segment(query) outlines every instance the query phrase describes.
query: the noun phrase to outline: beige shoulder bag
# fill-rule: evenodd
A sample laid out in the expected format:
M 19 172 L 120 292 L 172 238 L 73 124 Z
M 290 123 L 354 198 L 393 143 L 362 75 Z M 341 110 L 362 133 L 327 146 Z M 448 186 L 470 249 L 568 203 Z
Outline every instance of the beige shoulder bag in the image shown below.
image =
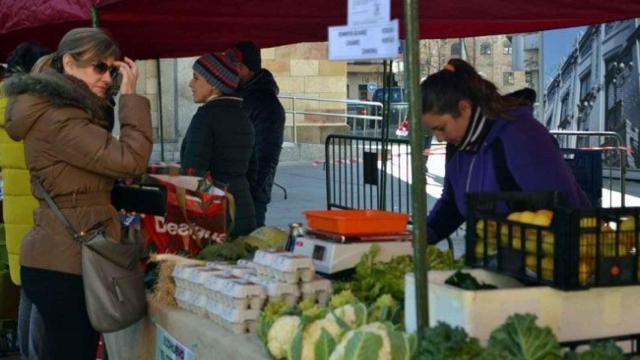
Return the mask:
M 136 322 L 145 316 L 147 304 L 142 271 L 139 263 L 143 248 L 142 239 L 138 236 L 123 236 L 122 242 L 117 242 L 107 237 L 102 226 L 85 233 L 78 233 L 72 226 L 45 189 L 38 178 L 36 184 L 50 208 L 63 224 L 71 236 L 81 245 L 82 271 L 85 299 L 90 321 L 95 330 L 102 333 L 114 332 L 123 329 Z

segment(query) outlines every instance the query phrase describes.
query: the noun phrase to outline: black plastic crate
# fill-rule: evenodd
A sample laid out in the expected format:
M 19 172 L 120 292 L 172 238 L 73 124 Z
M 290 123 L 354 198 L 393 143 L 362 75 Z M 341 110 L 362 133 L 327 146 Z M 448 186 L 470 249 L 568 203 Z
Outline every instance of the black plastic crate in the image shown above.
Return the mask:
M 638 226 L 640 217 L 640 208 L 599 208 L 586 210 L 570 209 L 564 206 L 562 200 L 557 193 L 473 193 L 467 195 L 467 224 L 465 261 L 468 266 L 485 268 L 510 275 L 528 284 L 547 285 L 566 290 L 581 289 L 598 286 L 638 285 L 640 263 L 637 250 L 639 246 Z

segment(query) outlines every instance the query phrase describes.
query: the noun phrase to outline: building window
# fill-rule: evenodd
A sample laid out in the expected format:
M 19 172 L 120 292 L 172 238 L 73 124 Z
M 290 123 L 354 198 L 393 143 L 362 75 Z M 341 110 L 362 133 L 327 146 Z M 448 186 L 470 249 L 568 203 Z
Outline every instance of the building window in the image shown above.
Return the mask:
M 587 39 L 581 44 L 580 49 L 579 51 L 581 56 L 584 57 L 588 55 L 591 52 L 593 43 L 593 40 L 590 35 L 588 39 Z
M 618 22 L 617 21 L 614 21 L 612 22 L 607 23 L 603 26 L 605 26 L 605 34 L 607 35 L 611 33 L 615 28 Z
M 568 93 L 566 94 L 565 94 L 561 101 L 561 106 L 560 119 L 561 123 L 565 121 L 568 113 L 569 93 Z
M 486 43 L 482 43 L 480 49 L 480 54 L 483 55 L 491 55 L 492 51 L 492 44 L 489 42 L 484 42 Z
M 461 57 L 461 46 L 460 41 L 455 41 L 451 46 L 451 56 L 454 57 Z
M 506 85 L 512 85 L 515 83 L 514 78 L 514 72 L 504 72 L 503 75 L 503 84 Z
M 588 92 L 590 91 L 591 87 L 591 75 L 590 70 L 580 77 L 580 100 L 584 99 Z
M 528 86 L 532 87 L 533 85 L 533 76 L 532 72 L 525 72 L 525 81 L 528 85 Z
M 512 46 L 510 41 L 506 40 L 503 43 L 503 55 L 511 55 L 512 53 Z
M 368 93 L 367 84 L 359 84 L 358 87 L 358 99 L 362 101 L 368 101 L 369 97 L 368 98 Z

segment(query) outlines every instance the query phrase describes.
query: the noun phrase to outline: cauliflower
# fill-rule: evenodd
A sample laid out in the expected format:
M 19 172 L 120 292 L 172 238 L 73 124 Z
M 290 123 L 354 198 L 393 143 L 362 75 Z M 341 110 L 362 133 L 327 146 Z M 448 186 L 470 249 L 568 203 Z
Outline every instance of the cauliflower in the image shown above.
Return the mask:
M 260 314 L 257 320 L 257 327 L 256 331 L 259 338 L 266 344 L 267 338 L 267 334 L 273 323 L 276 319 L 283 315 L 289 310 L 289 306 L 285 302 L 281 301 L 271 301 L 267 305 Z
M 334 309 L 350 304 L 358 303 L 359 301 L 350 290 L 344 290 L 339 293 L 335 294 L 331 298 L 329 304 L 331 309 Z
M 336 344 L 343 332 L 340 326 L 332 320 L 326 318 L 324 319 L 316 320 L 305 327 L 302 336 L 302 351 L 300 360 L 314 360 L 316 352 L 316 345 L 324 330 L 331 336 Z
M 394 314 L 398 308 L 398 303 L 392 296 L 388 294 L 384 294 L 378 298 L 371 308 L 369 314 L 369 321 L 386 321 L 391 320 Z
M 327 318 L 335 322 L 339 322 L 336 317 L 346 324 L 350 329 L 354 329 L 366 323 L 367 319 L 367 311 L 365 306 L 360 303 L 355 304 L 351 304 L 345 305 L 334 310 L 334 312 L 327 315 Z
M 319 319 L 325 317 L 326 312 L 327 310 L 318 306 L 314 301 L 308 299 L 304 300 L 298 304 L 298 309 L 302 312 L 302 316 L 308 319 L 312 320 Z
M 407 359 L 409 356 L 408 342 L 406 338 L 403 334 L 393 330 L 385 324 L 379 322 L 375 322 L 363 326 L 357 329 L 347 332 L 333 352 L 328 360 L 355 360 L 350 358 L 346 358 L 347 349 L 351 347 L 353 356 L 360 358 L 364 355 L 358 351 L 375 351 L 370 347 L 363 347 L 361 343 L 368 336 L 370 341 L 372 338 L 379 339 L 376 358 L 367 357 L 367 359 L 376 360 Z M 352 351 L 356 347 L 356 351 Z
M 277 319 L 270 328 L 267 335 L 267 346 L 270 353 L 277 359 L 284 359 L 287 355 L 287 350 L 295 334 L 297 329 L 301 322 L 301 319 L 297 316 L 286 315 Z

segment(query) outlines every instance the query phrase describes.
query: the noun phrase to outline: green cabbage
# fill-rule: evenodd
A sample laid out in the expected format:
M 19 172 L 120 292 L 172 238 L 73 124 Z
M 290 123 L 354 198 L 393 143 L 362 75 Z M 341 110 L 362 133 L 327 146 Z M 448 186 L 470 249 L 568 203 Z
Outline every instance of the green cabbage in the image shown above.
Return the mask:
M 248 244 L 255 247 L 259 249 L 280 248 L 284 246 L 288 238 L 288 233 L 276 227 L 270 227 L 264 226 L 255 230 L 249 234 L 249 238 Z

